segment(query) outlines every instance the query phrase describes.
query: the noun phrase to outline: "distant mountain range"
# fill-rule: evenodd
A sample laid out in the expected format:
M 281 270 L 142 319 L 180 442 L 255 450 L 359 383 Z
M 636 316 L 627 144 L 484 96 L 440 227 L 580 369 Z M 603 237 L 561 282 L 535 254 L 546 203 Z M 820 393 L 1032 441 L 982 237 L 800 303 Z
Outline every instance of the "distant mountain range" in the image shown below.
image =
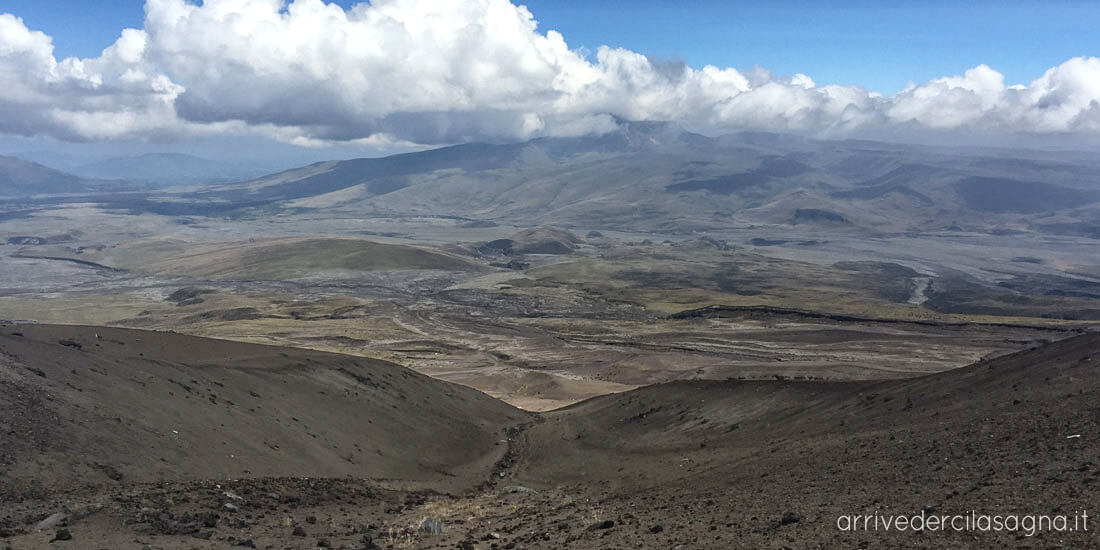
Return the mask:
M 0 156 L 0 197 L 24 196 L 35 194 L 58 194 L 83 192 L 88 189 L 87 182 L 81 178 L 32 162 L 9 156 Z
M 147 182 L 182 183 L 223 182 L 240 180 L 260 176 L 270 171 L 264 167 L 248 162 L 233 162 L 213 160 L 186 154 L 174 153 L 150 153 L 136 156 L 110 158 L 73 168 L 72 173 L 85 177 L 104 179 L 114 179 Z
M 15 152 L 11 156 L 35 163 L 82 178 L 105 180 L 117 180 L 156 186 L 205 183 L 223 183 L 259 177 L 272 171 L 271 166 L 249 161 L 230 161 L 214 160 L 193 155 L 180 153 L 149 153 L 131 156 L 120 156 L 101 159 L 94 159 L 50 151 L 40 151 Z
M 623 123 L 619 131 L 597 137 L 547 138 L 516 144 L 469 144 L 387 157 L 319 163 L 246 182 L 217 186 L 194 197 L 200 200 L 289 211 L 323 211 L 333 216 L 438 215 L 508 223 L 676 232 L 687 232 L 757 224 L 771 224 L 889 232 L 916 230 L 1017 230 L 1029 228 L 1078 234 L 1100 233 L 1100 160 L 1082 154 L 1033 151 L 940 148 L 861 141 L 818 141 L 783 134 L 744 133 L 713 138 L 691 133 L 665 123 Z
M 623 122 L 617 131 L 601 136 L 538 139 L 516 144 L 468 144 L 386 157 L 323 162 L 236 183 L 215 183 L 197 190 L 127 199 L 111 206 L 170 214 L 203 214 L 232 211 L 236 215 L 313 212 L 339 217 L 422 215 L 454 217 L 485 222 L 683 233 L 762 224 L 861 232 L 950 231 L 1012 232 L 1029 230 L 1100 238 L 1100 159 L 1081 153 L 921 146 L 862 141 L 821 141 L 783 134 L 743 133 L 712 138 L 687 132 L 670 123 Z M 107 180 L 125 176 L 133 181 L 211 181 L 251 169 L 184 155 L 153 154 L 105 161 L 84 167 L 78 174 Z M 35 165 L 54 184 L 33 189 L 70 189 L 80 179 Z M 30 172 L 2 168 L 10 191 Z

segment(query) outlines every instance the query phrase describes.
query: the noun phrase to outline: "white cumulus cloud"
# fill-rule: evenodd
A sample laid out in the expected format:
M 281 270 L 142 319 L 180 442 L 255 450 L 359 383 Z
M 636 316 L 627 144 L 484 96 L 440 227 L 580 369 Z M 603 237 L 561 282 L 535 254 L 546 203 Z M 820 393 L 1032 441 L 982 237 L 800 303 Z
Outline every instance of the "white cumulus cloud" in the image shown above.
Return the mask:
M 146 0 L 144 29 L 124 29 L 116 42 L 94 59 L 56 59 L 50 36 L 30 29 L 15 14 L 0 15 L 0 133 L 51 136 L 68 140 L 127 138 L 165 139 L 227 133 L 263 135 L 291 143 L 314 145 L 337 142 L 434 144 L 478 140 L 509 140 L 543 136 L 569 136 L 610 130 L 616 119 L 681 121 L 686 128 L 712 133 L 749 129 L 793 131 L 817 135 L 841 135 L 898 128 L 1014 134 L 1100 134 L 1100 58 L 1072 58 L 1025 85 L 1006 85 L 1003 75 L 985 64 L 885 96 L 854 86 L 821 85 L 808 75 L 776 76 L 767 71 L 660 63 L 630 50 L 601 47 L 592 60 L 570 48 L 562 34 L 540 30 L 531 12 L 506 0 L 378 0 L 346 9 L 318 0 L 206 0 L 199 5 L 183 0 Z

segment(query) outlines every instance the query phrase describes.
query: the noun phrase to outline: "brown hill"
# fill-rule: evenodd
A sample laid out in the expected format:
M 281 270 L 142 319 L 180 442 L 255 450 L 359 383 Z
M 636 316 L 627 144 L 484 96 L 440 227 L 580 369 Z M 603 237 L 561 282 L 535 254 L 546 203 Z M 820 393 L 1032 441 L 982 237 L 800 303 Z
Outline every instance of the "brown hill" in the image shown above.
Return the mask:
M 1100 334 L 1091 333 L 952 371 L 901 381 L 829 383 L 786 381 L 675 382 L 597 398 L 551 413 L 524 435 L 515 481 L 541 489 L 595 487 L 601 496 L 601 515 L 626 525 L 580 539 L 593 545 L 702 548 L 970 547 L 975 548 L 1032 547 L 1079 548 L 1095 543 L 1094 533 L 1047 533 L 1028 538 L 1019 533 L 892 532 L 851 533 L 837 529 L 838 517 L 845 514 L 969 514 L 1070 514 L 1091 508 L 1100 474 Z M 550 511 L 531 523 L 545 527 L 563 519 Z M 659 534 L 646 532 L 654 525 L 663 526 Z
M 501 254 L 506 256 L 532 254 L 569 255 L 575 251 L 581 239 L 569 231 L 549 226 L 538 226 L 521 231 L 505 239 L 500 239 L 481 244 L 477 250 L 483 254 Z
M 80 486 L 178 479 L 284 476 L 432 480 L 434 488 L 463 487 L 483 482 L 492 465 L 504 451 L 498 444 L 506 427 L 525 419 L 527 414 L 469 388 L 441 382 L 388 362 L 312 351 L 247 344 L 164 333 L 99 327 L 12 325 L 0 327 L 0 493 L 6 497 L 52 493 Z

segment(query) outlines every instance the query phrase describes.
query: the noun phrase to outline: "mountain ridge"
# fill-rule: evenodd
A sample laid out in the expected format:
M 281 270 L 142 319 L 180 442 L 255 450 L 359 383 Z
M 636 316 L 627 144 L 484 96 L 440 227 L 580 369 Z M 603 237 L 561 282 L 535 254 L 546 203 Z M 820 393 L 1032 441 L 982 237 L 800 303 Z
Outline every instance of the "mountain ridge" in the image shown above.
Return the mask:
M 632 123 L 604 136 L 573 138 L 541 138 L 515 144 L 466 144 L 381 158 L 326 162 L 215 188 L 201 196 L 289 210 L 323 211 L 342 216 L 435 215 L 509 223 L 529 223 L 630 230 L 695 231 L 749 224 L 787 225 L 849 222 L 850 229 L 868 232 L 931 231 L 969 225 L 983 230 L 1000 225 L 1028 225 L 1041 231 L 1040 219 L 1064 213 L 1083 220 L 1100 208 L 1100 164 L 1057 160 L 1037 152 L 1034 159 L 989 157 L 975 160 L 959 157 L 946 151 L 886 144 L 871 149 L 864 143 L 817 141 L 793 136 L 747 133 L 711 138 L 686 132 L 673 125 Z M 1000 204 L 987 187 L 1011 189 L 1021 195 L 1014 204 Z M 813 218 L 798 215 L 812 210 L 821 214 Z

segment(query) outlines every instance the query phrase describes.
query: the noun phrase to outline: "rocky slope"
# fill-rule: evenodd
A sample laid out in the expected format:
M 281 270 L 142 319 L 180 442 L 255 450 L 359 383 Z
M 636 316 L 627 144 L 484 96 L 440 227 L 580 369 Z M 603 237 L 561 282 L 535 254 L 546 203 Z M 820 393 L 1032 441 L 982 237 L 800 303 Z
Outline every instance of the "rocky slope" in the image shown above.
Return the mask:
M 1095 525 L 1085 532 L 1077 518 L 1093 504 L 1100 462 L 1100 333 L 1088 333 L 936 375 L 882 382 L 692 381 L 663 384 L 596 398 L 539 416 L 524 414 L 481 394 L 412 374 L 396 365 L 343 356 L 120 329 L 11 325 L 0 328 L 3 390 L 0 394 L 5 489 L 0 507 L 0 541 L 14 548 L 764 548 L 1096 548 Z M 856 531 L 837 528 L 844 515 L 967 515 L 971 513 L 1065 515 L 1073 532 Z

